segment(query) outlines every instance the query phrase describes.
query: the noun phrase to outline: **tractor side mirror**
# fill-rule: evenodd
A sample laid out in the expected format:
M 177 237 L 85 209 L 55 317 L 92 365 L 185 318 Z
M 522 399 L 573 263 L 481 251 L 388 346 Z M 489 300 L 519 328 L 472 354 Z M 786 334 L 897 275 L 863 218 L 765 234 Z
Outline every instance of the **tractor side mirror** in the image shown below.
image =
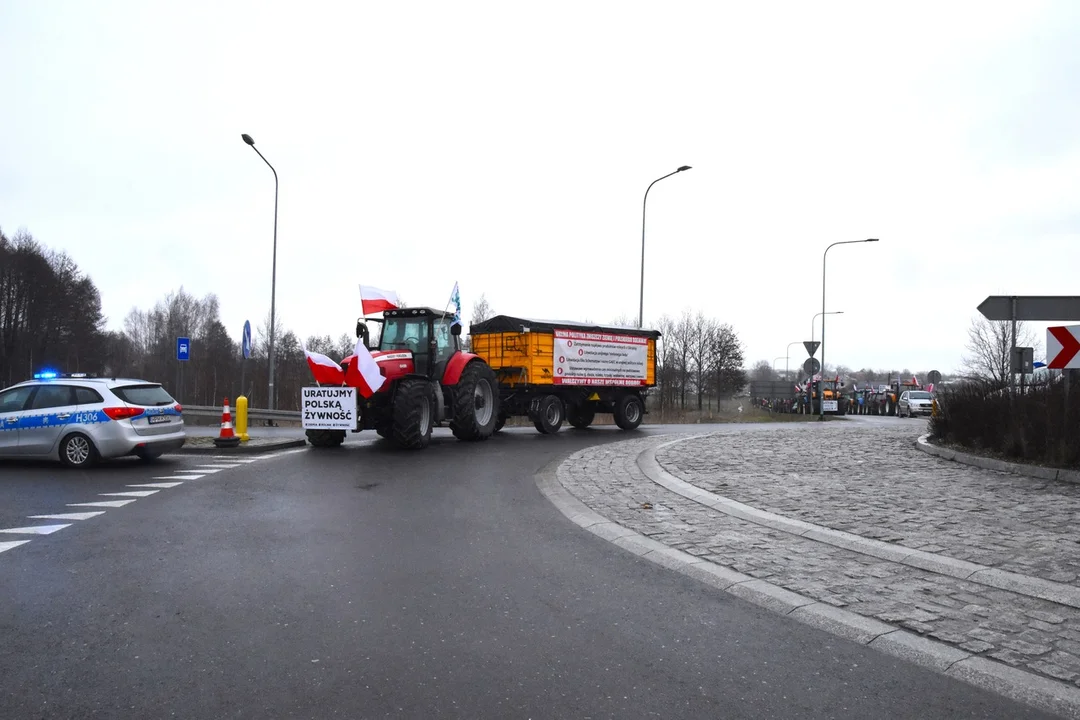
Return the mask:
M 461 335 L 462 329 L 460 324 L 455 323 L 451 327 L 451 333 L 454 337 L 458 337 Z

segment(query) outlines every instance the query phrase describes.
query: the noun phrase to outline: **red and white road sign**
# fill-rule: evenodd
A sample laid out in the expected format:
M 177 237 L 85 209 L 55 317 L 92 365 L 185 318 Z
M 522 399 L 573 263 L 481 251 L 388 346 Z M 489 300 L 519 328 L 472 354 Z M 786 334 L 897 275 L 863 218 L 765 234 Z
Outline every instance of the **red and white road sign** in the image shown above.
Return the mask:
M 1051 369 L 1080 369 L 1080 324 L 1070 326 L 1063 326 L 1049 327 L 1047 331 L 1047 367 Z

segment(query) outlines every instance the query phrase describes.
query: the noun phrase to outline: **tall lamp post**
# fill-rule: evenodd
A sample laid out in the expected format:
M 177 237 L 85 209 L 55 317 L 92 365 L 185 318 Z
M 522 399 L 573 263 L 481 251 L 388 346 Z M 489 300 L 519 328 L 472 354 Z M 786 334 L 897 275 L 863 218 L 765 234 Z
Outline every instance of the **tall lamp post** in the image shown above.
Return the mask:
M 242 134 L 242 138 L 245 143 L 251 146 L 273 172 L 275 181 L 274 223 L 273 246 L 271 313 L 269 335 L 269 366 L 268 409 L 275 410 L 275 311 L 276 289 L 276 240 L 278 201 L 278 176 L 275 169 L 256 147 L 253 138 L 247 134 Z
M 863 243 L 874 242 L 878 242 L 877 238 L 848 241 L 840 241 L 830 244 L 825 250 L 823 254 L 822 306 L 822 371 L 824 371 L 825 363 L 825 314 L 826 282 L 826 263 L 828 250 L 837 245 Z M 819 404 L 820 408 L 819 420 L 824 421 L 824 412 L 823 393 Z
M 815 340 L 816 334 L 816 320 L 817 318 L 827 314 L 844 314 L 844 311 L 830 311 L 826 313 L 817 313 L 813 316 L 812 320 L 812 324 L 811 341 Z
M 790 349 L 792 345 L 802 344 L 802 341 L 795 341 L 788 344 L 786 351 L 785 362 L 785 380 L 789 379 L 789 369 Z
M 691 166 L 684 165 L 672 172 L 653 181 L 648 187 L 645 193 L 643 203 L 642 236 L 641 273 L 639 303 L 639 320 L 638 327 L 643 328 L 643 294 L 644 280 L 645 258 L 645 213 L 648 194 L 654 184 L 672 175 L 691 169 Z

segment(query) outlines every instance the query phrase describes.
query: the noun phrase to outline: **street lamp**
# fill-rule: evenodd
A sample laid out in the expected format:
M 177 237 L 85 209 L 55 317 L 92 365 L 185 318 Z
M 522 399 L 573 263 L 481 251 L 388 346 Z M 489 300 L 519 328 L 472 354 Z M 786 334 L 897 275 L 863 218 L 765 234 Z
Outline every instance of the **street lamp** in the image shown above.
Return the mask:
M 847 244 L 878 242 L 877 238 L 860 240 L 835 242 L 829 245 L 825 250 L 823 256 L 822 306 L 822 343 L 821 347 L 822 353 L 822 371 L 824 371 L 825 363 L 825 313 L 825 308 L 826 286 L 825 282 L 826 276 L 826 267 L 827 253 L 833 246 Z M 819 402 L 820 410 L 819 420 L 824 421 L 824 413 L 823 392 L 821 398 L 821 402 Z
M 254 149 L 273 172 L 275 181 L 274 227 L 273 242 L 271 312 L 269 335 L 269 388 L 268 409 L 275 410 L 275 310 L 276 288 L 276 239 L 278 200 L 278 177 L 276 171 L 257 148 L 252 137 L 247 134 L 242 134 L 243 141 Z
M 812 324 L 811 343 L 815 337 L 815 332 L 816 321 L 817 317 L 820 317 L 827 314 L 844 314 L 844 311 L 831 311 L 826 313 L 818 313 L 813 316 L 812 320 Z
M 785 361 L 785 380 L 789 379 L 789 367 L 790 349 L 792 345 L 802 344 L 802 341 L 795 341 L 788 344 L 786 351 Z
M 654 184 L 672 175 L 691 169 L 691 166 L 684 165 L 672 172 L 653 181 L 648 187 L 645 193 L 643 203 L 642 241 L 641 277 L 640 284 L 639 307 L 639 328 L 643 328 L 643 292 L 644 280 L 645 258 L 645 212 L 647 199 L 649 191 Z
M 786 359 L 785 356 L 780 356 L 776 358 L 775 358 L 773 362 L 772 367 L 773 371 L 778 374 L 778 372 L 776 369 L 776 362 L 780 359 Z

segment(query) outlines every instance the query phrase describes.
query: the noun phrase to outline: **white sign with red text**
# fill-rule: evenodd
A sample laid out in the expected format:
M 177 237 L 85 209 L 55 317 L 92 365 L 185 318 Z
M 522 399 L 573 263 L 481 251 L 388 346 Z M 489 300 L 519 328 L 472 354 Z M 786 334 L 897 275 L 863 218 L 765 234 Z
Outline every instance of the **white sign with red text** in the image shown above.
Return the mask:
M 553 383 L 565 385 L 631 386 L 645 386 L 647 378 L 648 350 L 648 338 L 628 335 L 555 329 L 554 334 Z

